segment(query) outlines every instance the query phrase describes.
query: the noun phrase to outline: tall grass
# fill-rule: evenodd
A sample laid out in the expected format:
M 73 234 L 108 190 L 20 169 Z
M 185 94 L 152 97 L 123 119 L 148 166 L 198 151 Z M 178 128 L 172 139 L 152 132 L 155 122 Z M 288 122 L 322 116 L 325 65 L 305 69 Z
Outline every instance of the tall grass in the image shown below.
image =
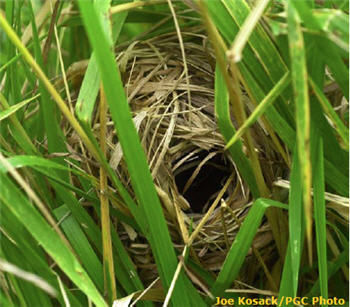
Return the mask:
M 148 1 L 55 1 L 8 0 L 0 2 L 0 222 L 0 267 L 1 271 L 0 304 L 7 306 L 109 306 L 122 304 L 121 299 L 137 300 L 137 306 L 153 306 L 158 302 L 175 306 L 208 306 L 216 302 L 215 297 L 248 296 L 242 287 L 247 269 L 246 261 L 251 249 L 264 273 L 254 278 L 254 297 L 276 296 L 284 306 L 283 297 L 321 296 L 325 298 L 348 298 L 348 153 L 349 149 L 348 108 L 349 88 L 348 67 L 349 21 L 347 1 L 188 0 L 184 1 Z M 225 143 L 225 153 L 234 163 L 242 181 L 253 196 L 245 219 L 237 222 L 238 228 L 233 242 L 215 242 L 222 251 L 227 249 L 222 266 L 216 272 L 202 265 L 193 247 L 207 221 L 226 191 L 222 189 L 199 223 L 191 223 L 175 202 L 171 205 L 175 218 L 171 220 L 165 210 L 164 199 L 171 199 L 159 192 L 138 133 L 126 94 L 122 63 L 117 64 L 115 50 L 125 50 L 137 40 L 153 39 L 172 32 L 178 39 L 190 107 L 189 79 L 182 33 L 198 27 L 209 41 L 208 58 L 215 53 L 214 92 L 212 99 L 218 129 Z M 288 185 L 281 188 L 280 181 L 270 183 L 262 165 L 263 157 L 254 138 L 254 127 L 257 123 L 262 126 L 271 146 L 284 162 L 284 172 L 288 172 Z M 154 259 L 153 272 L 160 279 L 149 285 L 133 261 L 134 253 L 121 236 L 120 227 L 125 227 L 129 236 L 135 233 L 143 237 Z M 111 125 L 120 145 L 128 174 L 127 181 L 110 166 L 106 155 L 107 131 Z M 273 250 L 274 259 L 262 258 L 253 241 L 263 222 L 274 237 L 271 245 L 264 248 Z M 182 239 L 181 247 L 174 245 L 174 236 Z M 245 103 L 248 98 L 254 107 L 251 111 Z M 169 225 L 175 221 L 177 234 Z M 100 124 L 99 136 L 93 129 Z M 226 233 L 225 216 L 223 212 L 223 228 Z M 72 146 L 78 146 L 78 153 L 73 151 Z

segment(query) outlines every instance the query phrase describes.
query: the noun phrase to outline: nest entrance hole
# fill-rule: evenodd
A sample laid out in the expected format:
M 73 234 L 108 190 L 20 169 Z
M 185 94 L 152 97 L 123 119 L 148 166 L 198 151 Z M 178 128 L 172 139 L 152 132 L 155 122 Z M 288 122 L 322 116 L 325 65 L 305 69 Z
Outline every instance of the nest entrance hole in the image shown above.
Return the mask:
M 188 182 L 200 164 L 210 153 L 209 151 L 203 150 L 198 153 L 189 159 L 175 171 L 175 180 L 178 190 L 189 203 L 193 213 L 202 213 L 208 202 L 208 201 L 213 200 L 222 188 L 226 181 L 229 177 L 233 170 L 233 167 L 223 153 L 218 153 L 216 154 L 202 165 L 198 174 L 188 187 Z M 223 197 L 227 197 L 226 192 Z M 181 158 L 177 160 L 178 162 Z

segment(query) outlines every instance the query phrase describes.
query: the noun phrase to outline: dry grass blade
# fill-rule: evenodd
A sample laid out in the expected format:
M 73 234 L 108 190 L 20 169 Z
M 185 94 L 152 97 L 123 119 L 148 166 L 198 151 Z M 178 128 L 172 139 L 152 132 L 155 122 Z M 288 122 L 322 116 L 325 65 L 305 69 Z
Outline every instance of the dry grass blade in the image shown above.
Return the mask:
M 230 50 L 227 51 L 227 57 L 231 60 L 235 62 L 239 62 L 242 58 L 242 52 L 248 40 L 251 33 L 256 25 L 259 21 L 264 11 L 268 4 L 269 4 L 270 0 L 259 0 L 242 26 L 233 43 Z
M 159 280 L 159 278 L 156 278 L 145 290 L 141 292 L 138 296 L 132 303 L 130 306 L 131 307 L 135 306 L 137 302 L 143 298 L 147 293 Z
M 68 297 L 66 290 L 65 291 L 64 286 L 60 277 L 57 274 L 57 278 L 59 285 L 60 290 L 62 294 L 62 295 L 65 305 L 65 307 L 70 307 L 71 305 L 69 300 Z
M 178 38 L 181 51 L 182 59 L 183 59 L 184 71 L 186 79 L 187 91 L 187 96 L 190 108 L 192 104 L 191 101 L 190 82 L 189 78 L 187 62 L 186 57 L 183 40 L 181 32 L 179 25 L 174 8 L 172 3 L 171 0 L 167 0 L 171 13 L 172 14 Z M 191 112 L 189 115 L 190 116 Z
M 243 125 L 246 119 L 244 107 L 242 103 L 240 87 L 238 83 L 239 73 L 235 65 L 232 61 L 229 62 L 229 66 L 231 73 L 231 77 L 226 70 L 226 65 L 223 53 L 227 53 L 227 48 L 212 21 L 210 20 L 205 2 L 200 0 L 200 5 L 203 17 L 210 37 L 212 41 L 220 69 L 223 74 L 229 94 L 233 113 L 239 126 Z M 247 131 L 244 137 L 247 145 L 249 156 L 251 159 L 252 166 L 261 196 L 265 196 L 270 195 L 261 172 L 261 168 L 254 146 L 250 131 Z
M 143 7 L 149 5 L 153 5 L 157 4 L 166 3 L 167 0 L 150 0 L 146 1 L 140 1 L 129 3 L 121 4 L 113 6 L 110 9 L 110 13 L 111 15 L 119 13 L 125 11 L 131 10 L 136 8 Z
M 109 200 L 106 194 L 108 185 L 107 184 L 107 173 L 101 166 L 100 171 L 100 192 L 101 214 L 102 235 L 103 253 L 104 277 L 104 281 L 105 291 L 107 294 L 110 302 L 114 301 L 117 297 L 117 291 L 115 277 L 113 254 L 111 235 L 111 223 L 109 207 Z M 101 84 L 101 88 L 100 109 L 99 107 L 100 115 L 100 147 L 103 154 L 105 154 L 106 150 L 106 129 L 107 107 L 103 86 Z
M 40 277 L 36 275 L 29 272 L 27 272 L 12 264 L 2 259 L 0 259 L 0 271 L 9 273 L 19 277 L 20 278 L 34 284 L 35 286 L 40 288 L 44 291 L 48 293 L 50 295 L 54 297 L 58 295 L 55 289 L 48 283 Z
M 230 176 L 229 179 L 228 179 L 213 203 L 210 207 L 207 212 L 203 217 L 200 222 L 195 229 L 191 235 L 187 243 L 188 246 L 190 246 L 196 238 L 204 225 L 207 221 L 214 210 L 222 198 L 226 190 L 231 182 L 233 178 L 233 176 Z
M 349 198 L 348 198 L 335 194 L 329 192 L 325 192 L 325 199 L 330 202 L 333 203 L 337 204 L 344 207 L 349 208 Z M 290 182 L 287 180 L 283 180 L 281 179 L 274 182 L 274 185 L 287 189 L 290 189 Z M 311 194 L 313 195 L 313 190 L 311 190 Z
M 48 0 L 46 0 L 43 5 L 43 6 L 40 7 L 40 9 L 36 15 L 35 19 L 36 25 L 37 23 L 38 27 L 41 27 L 42 25 L 46 20 L 47 16 L 50 12 L 51 4 L 52 6 L 52 1 Z M 25 45 L 29 42 L 32 37 L 33 33 L 32 31 L 32 27 L 29 23 L 23 32 L 22 37 L 21 39 L 23 44 Z
M 276 85 L 269 93 L 259 105 L 257 106 L 249 117 L 237 131 L 235 134 L 226 145 L 225 148 L 226 149 L 233 145 L 247 130 L 251 126 L 255 123 L 258 119 L 267 109 L 281 93 L 289 84 L 290 80 L 289 73 L 287 72 Z
M 184 265 L 182 261 L 179 261 L 179 262 L 175 271 L 171 284 L 169 288 L 162 306 L 165 307 L 167 307 L 168 306 L 172 295 L 177 281 L 181 270 L 183 266 Z M 186 254 L 187 252 L 187 246 L 185 246 L 185 247 L 182 254 L 183 258 Z

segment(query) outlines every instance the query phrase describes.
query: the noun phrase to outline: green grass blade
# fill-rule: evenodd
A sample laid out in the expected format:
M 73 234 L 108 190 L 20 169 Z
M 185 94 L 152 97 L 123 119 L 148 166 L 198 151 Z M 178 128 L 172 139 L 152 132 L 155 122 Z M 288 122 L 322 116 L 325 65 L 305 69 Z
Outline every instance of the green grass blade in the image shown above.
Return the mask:
M 261 18 L 266 8 L 270 1 L 271 0 L 259 0 L 254 7 L 244 22 L 239 33 L 237 34 L 229 52 L 227 55 L 230 59 L 230 57 L 236 62 L 240 61 L 242 57 L 242 51 L 250 36 L 252 32 Z
M 335 134 L 334 129 L 327 120 L 318 100 L 317 95 L 312 95 L 310 98 L 311 124 L 311 140 L 317 140 L 321 135 L 324 141 L 324 144 L 329 144 L 324 148 L 325 160 L 325 176 L 327 184 L 332 187 L 335 191 L 341 195 L 348 195 L 348 189 L 344 187 L 348 185 L 348 154 L 345 150 L 341 148 L 340 143 Z M 322 89 L 324 85 L 325 73 L 325 63 L 322 54 L 318 52 L 319 48 L 317 42 L 317 37 L 307 35 L 306 39 L 308 54 L 307 58 L 309 77 L 319 89 Z M 317 151 L 314 147 L 313 152 Z
M 335 10 L 319 9 L 312 10 L 310 2 L 304 1 L 296 1 L 294 5 L 304 25 L 313 32 L 318 31 L 318 36 L 326 38 L 333 43 L 342 50 L 338 50 L 342 53 L 348 54 L 349 32 L 349 18 L 346 14 L 339 10 Z M 324 45 L 325 38 L 321 40 L 324 41 L 319 45 Z M 329 41 L 327 45 L 330 43 Z
M 51 160 L 43 158 L 39 156 L 29 155 L 19 155 L 15 156 L 9 157 L 7 161 L 15 168 L 28 167 L 36 168 L 34 167 L 42 168 L 48 170 L 57 170 L 66 171 L 70 170 L 74 174 L 79 176 L 83 176 L 88 179 L 92 181 L 92 178 L 79 170 L 71 169 L 63 165 Z M 5 166 L 1 164 L 0 167 L 0 172 L 8 172 Z M 51 174 L 54 176 L 54 173 Z
M 0 305 L 2 306 L 11 307 L 15 307 L 15 304 L 14 306 L 13 301 L 10 301 L 3 292 L 1 289 L 0 294 Z
M 63 194 L 67 194 L 68 190 L 74 192 L 78 195 L 87 199 L 94 202 L 98 202 L 98 199 L 96 195 L 92 195 L 90 189 L 93 188 L 97 188 L 98 184 L 96 178 L 92 177 L 73 168 L 69 168 L 50 160 L 35 156 L 23 155 L 9 157 L 7 161 L 15 168 L 29 167 L 37 171 L 43 175 L 50 179 L 55 183 L 57 183 L 66 189 L 66 192 L 63 192 Z M 60 178 L 53 170 L 57 170 L 70 171 L 72 174 L 77 175 L 80 180 L 84 180 L 85 179 L 92 183 L 85 191 L 70 184 Z M 118 212 L 118 217 L 123 221 L 135 228 L 139 229 L 135 223 L 131 218 L 124 215 L 120 212 L 115 209 L 114 210 Z M 0 172 L 7 172 L 6 168 L 0 164 Z M 73 200 L 69 200 L 69 204 L 75 201 L 73 197 Z
M 97 96 L 100 86 L 101 82 L 101 78 L 100 74 L 96 60 L 96 54 L 92 53 L 80 90 L 75 110 L 77 117 L 84 127 L 85 129 L 90 130 L 93 112 Z M 117 41 L 123 25 L 129 12 L 122 12 L 114 15 L 114 25 L 112 30 L 114 35 L 110 34 L 110 37 L 113 37 L 113 42 Z M 107 15 L 109 8 L 110 0 L 104 0 L 97 2 L 96 9 L 102 16 L 106 16 L 101 20 L 103 20 L 105 29 L 110 33 L 109 26 L 109 21 Z
M 1 218 L 2 226 L 13 241 L 9 242 L 15 248 L 14 253 L 16 256 L 20 257 L 20 261 L 19 265 L 25 264 L 30 265 L 32 269 L 31 271 L 42 278 L 57 290 L 58 295 L 57 299 L 61 305 L 64 305 L 64 301 L 60 293 L 59 286 L 57 282 L 57 274 L 50 268 L 47 260 L 47 256 L 42 249 L 20 222 L 8 209 L 3 203 L 2 206 L 2 216 Z M 76 298 L 66 289 L 69 299 L 73 306 L 82 306 Z M 3 254 L 7 257 L 8 248 L 7 248 L 2 250 Z M 2 244 L 6 240 L 6 238 L 2 237 Z M 3 248 L 5 245 L 1 244 Z M 9 248 L 11 248 L 10 244 Z M 1 247 L 0 252 L 1 253 Z
M 4 96 L 9 98 L 9 103 L 10 105 L 21 100 L 19 96 L 20 90 L 18 82 L 18 78 L 20 75 L 15 73 L 18 67 L 15 63 L 9 66 L 7 71 L 8 77 L 6 78 L 6 82 L 5 86 L 3 90 L 4 92 Z M 17 33 L 16 22 L 16 8 L 18 10 L 19 2 L 15 2 L 10 0 L 6 0 L 5 15 L 8 22 L 14 29 Z M 7 54 L 8 60 L 15 56 L 15 49 L 13 45 L 7 40 Z
M 39 305 L 52 306 L 50 301 L 50 297 L 36 286 L 35 283 L 31 283 L 27 280 L 24 280 L 21 278 L 22 274 L 13 274 L 17 271 L 16 269 L 14 273 L 8 272 L 8 274 L 11 274 L 11 278 L 16 281 L 17 286 L 20 291 L 24 301 L 28 306 L 33 305 Z M 3 258 L 11 260 L 11 264 L 16 266 L 19 269 L 35 275 L 40 278 L 42 278 L 33 272 L 33 267 L 28 263 L 23 261 L 23 255 L 19 252 L 17 247 L 6 237 L 2 239 L 2 244 L 0 254 L 4 254 L 0 258 L 0 267 Z M 57 296 L 57 290 L 48 283 L 43 279 L 42 280 L 53 290 L 55 294 L 54 296 Z M 6 273 L 6 270 L 1 269 L 2 273 Z
M 250 36 L 247 44 L 243 51 L 243 60 L 239 63 L 238 67 L 241 72 L 243 65 L 249 71 L 254 72 L 254 82 L 257 82 L 266 94 L 271 90 L 275 83 L 279 81 L 287 71 L 287 68 L 274 44 L 266 32 L 260 24 L 257 24 Z M 213 20 L 227 42 L 231 44 L 251 11 L 250 8 L 245 0 L 238 0 L 234 2 L 225 0 L 219 1 L 206 1 Z M 293 120 L 290 111 L 285 102 L 289 98 L 283 93 L 284 100 L 278 99 L 275 104 L 278 111 L 290 124 Z M 243 79 L 247 77 L 242 73 Z M 256 99 L 257 102 L 262 99 Z M 247 86 L 250 87 L 248 82 Z
M 117 131 L 129 172 L 132 184 L 136 195 L 140 203 L 140 209 L 146 219 L 148 232 L 146 234 L 152 248 L 159 272 L 162 281 L 165 289 L 169 288 L 177 265 L 177 261 L 158 197 L 155 189 L 147 163 L 144 152 L 139 141 L 136 129 L 133 123 L 118 70 L 112 53 L 109 48 L 110 48 L 108 39 L 103 31 L 101 23 L 95 10 L 91 3 L 83 1 L 78 1 L 85 26 L 92 45 L 96 53 L 96 57 L 99 67 L 109 108 Z M 190 304 L 190 301 L 196 299 L 199 305 L 202 301 L 197 292 L 191 285 L 182 273 L 176 284 L 172 298 L 173 304 Z M 92 20 L 96 21 L 93 23 L 89 22 Z
M 34 11 L 33 10 L 33 6 L 31 2 L 28 3 L 29 8 L 29 12 L 31 24 L 32 36 L 33 52 L 36 59 L 41 67 L 43 66 L 43 62 L 41 48 L 41 43 L 39 39 L 39 36 L 35 19 Z M 40 92 L 44 94 L 44 95 L 40 100 L 40 110 L 37 116 L 39 121 L 39 124 L 37 125 L 37 129 L 35 129 L 35 133 L 37 137 L 41 140 L 44 138 L 45 126 L 44 118 L 43 117 L 46 112 L 47 106 L 43 102 L 48 101 L 48 97 L 47 93 L 44 88 L 40 84 Z
M 67 191 L 66 187 L 60 178 L 56 176 L 52 171 L 54 169 L 62 169 L 66 170 L 67 168 L 55 162 L 38 157 L 24 156 L 16 156 L 8 159 L 8 161 L 14 168 L 27 166 L 28 167 L 32 167 L 54 181 L 51 183 L 57 194 L 68 207 L 79 224 L 83 226 L 83 229 L 96 249 L 101 252 L 102 245 L 100 240 L 101 236 L 100 230 L 91 218 L 72 194 Z M 112 232 L 113 245 L 114 245 L 117 264 L 115 266 L 117 278 L 128 293 L 134 292 L 138 290 L 143 290 L 143 286 L 139 278 L 134 266 L 124 248 L 118 236 L 115 232 Z M 97 198 L 86 194 L 83 192 L 82 196 L 88 199 L 91 197 L 92 202 L 98 202 Z M 0 164 L 0 172 L 6 172 L 6 169 Z M 64 186 L 62 187 L 54 182 L 58 182 Z M 74 191 L 80 193 L 82 193 L 80 189 Z M 130 273 L 134 277 L 130 279 Z
M 289 243 L 290 247 L 287 252 L 290 259 L 290 262 L 286 262 L 285 266 L 288 270 L 288 264 L 290 263 L 290 267 L 291 273 L 287 274 L 291 276 L 292 293 L 292 297 L 297 295 L 299 276 L 300 262 L 302 250 L 302 244 L 303 240 L 302 236 L 305 222 L 302 207 L 302 182 L 301 177 L 299 157 L 296 150 L 294 150 L 293 161 L 290 179 L 291 185 L 289 197 Z M 284 283 L 282 280 L 282 284 Z
M 291 184 L 289 196 L 289 241 L 284 264 L 283 269 L 279 292 L 279 301 L 282 305 L 280 306 L 287 306 L 285 302 L 282 298 L 285 297 L 294 297 L 297 295 L 301 255 L 304 241 L 305 225 L 305 221 L 302 208 L 302 182 L 299 161 L 299 157 L 295 148 L 290 180 Z
M 60 267 L 75 284 L 98 306 L 106 306 L 106 304 L 94 285 L 75 257 L 54 231 L 32 205 L 23 195 L 21 191 L 13 184 L 7 176 L 1 174 L 0 177 L 2 183 L 0 197 L 3 202 L 23 224 L 30 231 L 33 236 L 42 246 L 46 251 L 56 262 Z M 16 206 L 12 205 L 15 202 Z
M 318 29 L 322 31 L 320 34 L 326 37 L 336 45 L 340 48 L 347 52 L 348 52 L 349 36 L 349 19 L 348 15 L 340 10 L 332 9 L 313 9 L 311 15 L 318 26 Z M 306 18 L 302 20 L 307 23 L 310 18 Z
M 336 259 L 327 263 L 328 270 L 327 273 L 329 279 L 345 265 L 348 263 L 349 255 L 349 250 L 347 249 L 340 253 L 339 255 Z M 308 297 L 315 297 L 319 295 L 320 295 L 320 277 L 315 283 L 311 289 L 307 294 Z
M 285 89 L 289 85 L 290 79 L 289 72 L 287 72 L 282 78 L 268 94 L 259 104 L 249 117 L 230 140 L 226 143 L 226 148 L 228 148 L 234 144 L 245 132 L 248 128 L 254 124 L 258 119 L 268 108 L 275 100 Z
M 39 88 L 41 95 L 40 101 L 40 105 L 39 126 L 43 125 L 40 132 L 45 131 L 47 137 L 48 147 L 48 153 L 57 152 L 66 152 L 64 137 L 59 126 L 58 120 L 56 114 L 56 106 L 51 99 L 49 94 L 44 84 L 41 81 L 39 84 Z M 33 11 L 31 3 L 29 3 L 30 12 L 33 35 L 34 48 L 34 52 L 36 60 L 39 65 L 46 74 L 47 72 L 47 65 L 45 67 L 42 53 L 41 46 L 35 21 L 35 17 Z
M 346 13 L 339 10 L 314 10 L 313 13 L 319 24 L 326 35 L 330 40 L 348 53 L 349 35 L 349 17 Z
M 287 122 L 280 114 L 277 110 L 274 105 L 271 105 L 266 112 L 265 115 L 268 120 L 270 124 L 283 141 L 290 149 L 294 149 L 295 139 L 295 132 L 294 127 Z M 244 75 L 245 81 L 242 81 L 247 84 L 246 88 L 251 99 L 257 102 L 262 101 L 267 96 L 259 85 L 254 79 L 252 74 L 246 67 L 242 66 L 240 69 Z
M 344 95 L 349 100 L 349 84 L 348 82 L 349 70 L 344 61 L 344 60 L 334 44 L 325 39 L 318 39 L 318 48 L 322 48 L 323 52 L 321 54 L 323 57 L 324 61 L 327 65 L 331 71 L 332 75 L 341 88 Z M 348 53 L 347 56 L 348 58 Z
M 46 254 L 20 222 L 3 203 L 1 209 L 2 214 L 1 218 L 1 222 L 3 229 L 6 229 L 7 234 L 13 241 L 9 242 L 9 247 L 13 246 L 15 255 L 21 258 L 19 264 L 22 268 L 23 264 L 29 265 L 32 269 L 30 271 L 38 275 L 56 289 L 58 294 L 59 294 L 57 298 L 61 305 L 65 304 L 60 293 L 56 275 L 53 269 L 49 267 Z M 70 301 L 76 305 L 73 306 L 81 306 L 69 291 L 68 292 Z M 4 237 L 2 237 L 2 245 L 3 249 L 2 251 L 5 257 L 9 257 L 7 253 L 9 248 L 4 248 Z
M 23 55 L 25 59 L 33 69 L 39 78 L 53 97 L 62 112 L 70 123 L 74 128 L 91 153 L 106 169 L 113 183 L 117 188 L 119 192 L 134 216 L 138 218 L 139 226 L 144 230 L 144 219 L 140 215 L 139 211 L 136 209 L 136 205 L 127 191 L 118 179 L 116 175 L 107 162 L 100 150 L 95 139 L 87 135 L 79 123 L 71 113 L 69 109 L 61 97 L 31 55 L 24 45 L 22 43 L 14 31 L 1 14 L 0 17 L 0 22 L 1 26 L 7 34 L 13 43 Z
M 229 101 L 228 94 L 225 82 L 223 77 L 218 66 L 216 67 L 215 82 L 215 112 L 219 128 L 226 142 L 230 139 L 235 132 L 235 129 L 231 121 L 229 109 Z M 242 142 L 238 142 L 232 146 L 228 149 L 239 170 L 242 175 L 243 179 L 246 180 L 255 198 L 259 197 L 259 192 L 253 171 L 252 172 L 252 167 L 250 162 L 243 152 L 242 146 Z
M 231 61 L 228 63 L 230 74 L 226 71 L 226 64 L 225 53 L 228 51 L 225 43 L 221 37 L 214 24 L 210 19 L 210 17 L 205 1 L 200 1 L 200 7 L 201 13 L 203 20 L 208 32 L 209 37 L 214 47 L 215 54 L 227 87 L 230 101 L 232 105 L 231 109 L 238 125 L 242 125 L 246 119 L 246 115 L 239 84 L 239 74 L 235 63 Z M 269 190 L 266 184 L 264 176 L 262 174 L 261 164 L 258 158 L 258 154 L 255 150 L 251 131 L 248 130 L 244 136 L 244 140 L 246 144 L 247 152 L 260 194 L 266 196 L 269 194 Z
M 294 290 L 293 283 L 293 274 L 291 260 L 291 244 L 289 241 L 285 260 L 283 270 L 280 287 L 279 290 L 278 300 L 279 304 L 278 305 L 282 307 L 288 306 L 285 301 L 286 296 L 287 297 L 293 297 Z M 304 241 L 303 238 L 302 241 Z
M 117 280 L 120 282 L 122 289 L 123 287 L 128 294 L 139 290 L 143 290 L 143 286 L 140 280 L 134 264 L 133 264 L 122 243 L 117 233 L 113 229 L 112 234 L 113 247 L 115 258 L 115 272 Z M 96 250 L 98 250 L 100 255 L 102 255 L 101 231 L 86 211 L 81 206 L 81 205 L 74 196 L 63 188 L 53 184 L 53 185 L 59 196 L 69 209 L 76 220 L 81 226 Z
M 53 171 L 54 169 L 61 170 L 68 170 L 68 168 L 62 165 L 40 157 L 32 156 L 15 156 L 8 159 L 8 161 L 12 167 L 16 168 L 25 166 L 33 168 L 55 181 L 51 183 L 57 194 L 68 207 L 71 211 L 74 217 L 83 227 L 83 229 L 96 249 L 102 253 L 101 248 L 101 234 L 99 229 L 97 226 L 73 195 L 66 190 L 65 182 L 55 175 Z M 125 250 L 125 249 L 116 233 L 113 232 L 112 235 L 114 250 L 117 262 L 115 266 L 116 275 L 122 286 L 129 294 L 138 290 L 143 290 L 143 286 L 139 278 L 134 266 Z M 79 193 L 82 196 L 88 199 L 92 197 L 84 193 L 82 195 L 80 189 L 74 191 Z M 0 172 L 5 172 L 8 170 L 2 165 L 0 165 Z M 99 201 L 95 196 L 90 199 L 94 202 Z M 77 172 L 72 169 L 72 171 L 81 176 L 80 172 Z M 54 182 L 58 182 L 64 186 L 62 187 Z M 130 273 L 134 277 L 130 278 Z
M 24 152 L 31 154 L 35 153 L 37 151 L 26 131 L 21 124 L 17 117 L 15 113 L 9 115 L 9 119 L 11 122 L 13 127 L 14 133 L 15 131 L 14 137 L 19 146 L 24 150 Z M 1 103 L 3 109 L 7 110 L 11 108 L 5 97 L 0 93 L 0 105 Z
M 0 121 L 1 121 L 12 115 L 25 106 L 36 99 L 40 95 L 37 95 L 22 101 L 18 103 L 11 106 L 3 111 L 0 112 Z
M 84 127 L 85 129 L 91 126 L 92 115 L 100 85 L 100 79 L 97 65 L 96 60 L 94 54 L 90 59 L 80 91 L 75 109 L 75 113 L 77 114 L 77 117 Z
M 347 149 L 349 146 L 349 130 L 344 124 L 339 117 L 328 100 L 327 98 L 315 83 L 312 79 L 309 79 L 309 82 L 322 107 L 324 111 L 329 117 L 332 120 L 336 127 L 336 129 L 339 135 L 342 139 Z
M 311 190 L 311 179 L 310 142 L 310 111 L 307 81 L 306 56 L 305 53 L 303 36 L 297 13 L 294 7 L 293 1 L 287 1 L 288 37 L 290 50 L 291 64 L 292 82 L 294 90 L 294 98 L 296 106 L 297 143 L 297 150 L 299 158 L 301 177 L 303 189 L 303 201 L 306 219 L 306 232 L 308 243 L 309 259 L 311 264 L 312 252 L 312 213 Z
M 250 247 L 253 239 L 257 231 L 263 217 L 266 209 L 270 207 L 282 208 L 283 209 L 288 209 L 288 206 L 272 200 L 260 198 L 254 202 L 237 235 L 226 257 L 225 261 L 215 282 L 210 292 L 215 296 L 222 296 L 224 292 L 231 284 L 237 276 Z
M 325 195 L 324 172 L 323 149 L 323 143 L 321 138 L 318 144 L 317 153 L 317 157 L 313 165 L 313 169 L 314 203 L 315 228 L 316 232 L 316 241 L 318 260 L 318 268 L 321 292 L 321 296 L 326 299 L 328 298 L 328 293 L 327 260 L 327 248 L 326 244 L 327 240 L 326 235 L 326 216 Z
M 58 221 L 60 221 L 60 225 L 78 256 L 81 263 L 84 267 L 92 280 L 94 282 L 101 293 L 103 292 L 103 284 L 102 265 L 100 261 L 97 257 L 90 244 L 76 220 L 71 215 L 71 211 L 64 205 L 57 208 L 53 211 Z
M 328 184 L 338 193 L 343 196 L 347 196 L 349 195 L 348 182 L 348 177 L 342 173 L 340 169 L 336 167 L 332 164 L 326 160 L 325 161 L 325 175 L 327 180 L 327 184 Z

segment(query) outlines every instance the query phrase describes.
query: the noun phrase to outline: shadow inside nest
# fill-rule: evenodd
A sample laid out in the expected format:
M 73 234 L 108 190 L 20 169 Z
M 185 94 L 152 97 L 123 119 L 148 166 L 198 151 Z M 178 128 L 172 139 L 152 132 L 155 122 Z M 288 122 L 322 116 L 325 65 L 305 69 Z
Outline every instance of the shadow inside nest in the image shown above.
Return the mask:
M 175 180 L 178 190 L 189 203 L 191 212 L 196 213 L 205 213 L 208 204 L 213 201 L 223 187 L 233 170 L 232 166 L 227 160 L 224 154 L 218 153 L 205 163 L 202 166 L 200 165 L 211 152 L 201 151 L 191 159 L 187 160 L 185 164 L 174 172 Z M 222 198 L 227 199 L 228 195 L 226 190 Z M 174 166 L 179 161 L 174 161 Z

